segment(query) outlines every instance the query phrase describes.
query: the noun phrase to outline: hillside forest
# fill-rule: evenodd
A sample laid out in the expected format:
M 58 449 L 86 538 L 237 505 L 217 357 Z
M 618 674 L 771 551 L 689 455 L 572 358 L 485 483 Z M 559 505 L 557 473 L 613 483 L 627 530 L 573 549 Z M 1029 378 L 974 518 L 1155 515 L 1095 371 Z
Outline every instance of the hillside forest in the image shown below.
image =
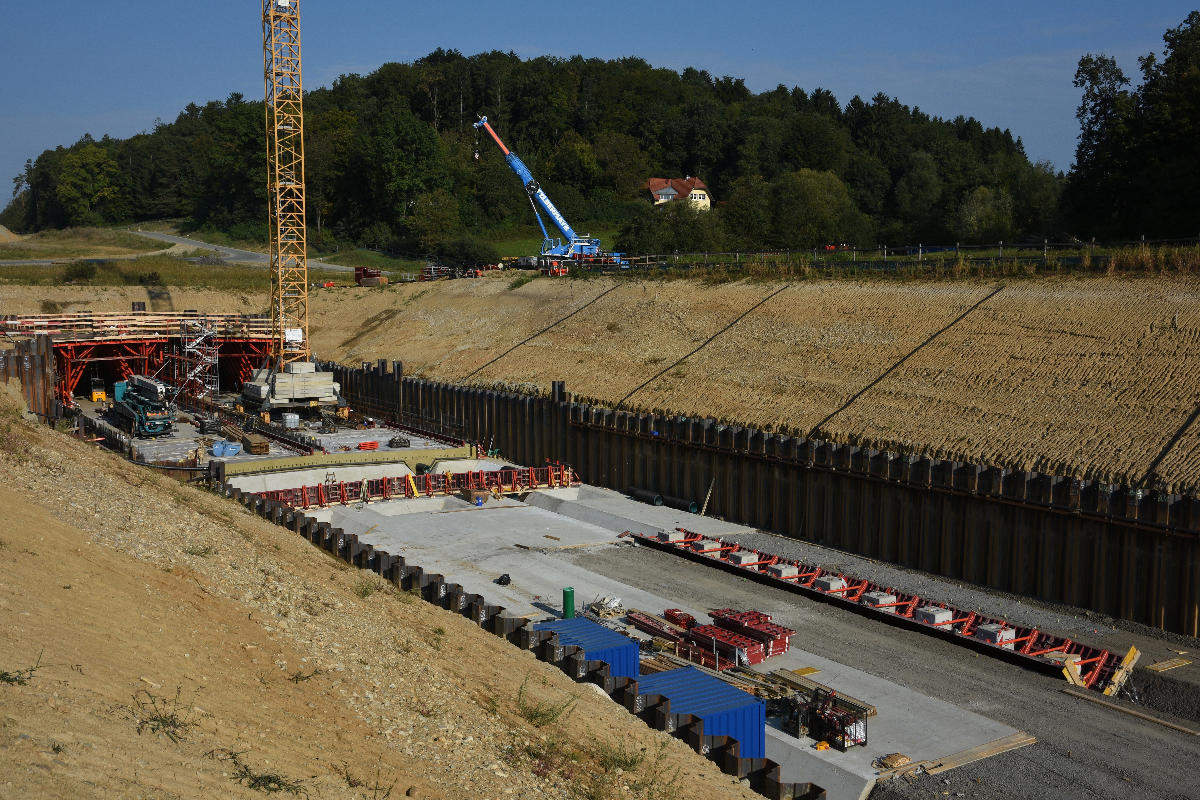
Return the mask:
M 1074 84 L 1083 90 L 1076 162 L 1067 175 L 1028 158 L 1018 137 L 970 118 L 938 119 L 883 94 L 841 102 L 827 90 L 784 87 L 754 94 L 741 79 L 652 67 L 642 59 L 522 58 L 498 51 L 469 56 L 439 49 L 412 63 L 388 63 L 366 76 L 351 73 L 305 95 L 307 219 L 316 250 L 349 244 L 416 256 L 477 247 L 486 258 L 488 239 L 530 230 L 534 218 L 523 189 L 494 144 L 471 125 L 483 113 L 577 228 L 620 229 L 616 246 L 628 252 L 651 252 L 818 247 L 832 242 L 858 245 L 1011 241 L 1025 238 L 1194 236 L 1200 201 L 1193 190 L 1200 182 L 1200 11 L 1164 34 L 1165 51 L 1140 58 L 1141 84 L 1134 88 L 1113 57 L 1091 54 L 1081 57 Z M 263 104 L 234 93 L 224 100 L 188 105 L 175 120 L 126 139 L 84 137 L 70 146 L 47 149 L 14 178 L 13 197 L 0 222 L 16 231 L 177 218 L 193 230 L 219 230 L 241 239 L 266 240 L 266 165 Z M 712 213 L 696 213 L 680 202 L 653 209 L 645 183 L 651 177 L 700 176 L 717 202 Z

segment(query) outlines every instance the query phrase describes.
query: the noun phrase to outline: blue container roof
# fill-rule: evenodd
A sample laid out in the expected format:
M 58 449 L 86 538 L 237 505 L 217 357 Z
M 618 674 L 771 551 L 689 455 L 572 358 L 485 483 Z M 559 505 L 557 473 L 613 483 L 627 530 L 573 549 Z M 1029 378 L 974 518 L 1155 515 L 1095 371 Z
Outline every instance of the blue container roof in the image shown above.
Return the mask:
M 636 647 L 636 643 L 631 639 L 604 626 L 582 617 L 535 623 L 534 630 L 550 630 L 558 634 L 561 643 L 565 645 L 575 645 L 583 647 L 585 651 L 627 646 L 632 645 Z
M 533 626 L 535 630 L 548 630 L 557 634 L 560 643 L 565 646 L 579 646 L 588 659 L 604 661 L 610 665 L 610 674 L 615 677 L 637 677 L 639 670 L 639 654 L 637 642 L 604 626 L 582 617 L 537 623 Z
M 702 717 L 755 704 L 763 704 L 758 698 L 719 679 L 699 671 L 691 666 L 647 675 L 638 678 L 638 694 L 658 694 L 669 698 L 671 702 L 671 713 L 686 713 Z
M 765 758 L 765 703 L 754 696 L 692 667 L 686 667 L 639 677 L 637 681 L 639 695 L 656 694 L 669 698 L 671 714 L 690 714 L 704 720 L 704 735 L 724 735 L 737 739 L 740 744 L 740 758 Z

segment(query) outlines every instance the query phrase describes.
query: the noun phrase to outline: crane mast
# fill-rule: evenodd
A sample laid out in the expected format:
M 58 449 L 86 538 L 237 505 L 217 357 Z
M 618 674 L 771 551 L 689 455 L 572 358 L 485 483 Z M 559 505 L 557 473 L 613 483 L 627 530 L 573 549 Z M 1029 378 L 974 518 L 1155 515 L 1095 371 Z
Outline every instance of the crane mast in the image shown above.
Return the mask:
M 271 331 L 270 368 L 278 373 L 290 362 L 309 360 L 308 315 L 302 92 L 299 0 L 262 0 L 269 221 L 269 247 L 271 278 Z

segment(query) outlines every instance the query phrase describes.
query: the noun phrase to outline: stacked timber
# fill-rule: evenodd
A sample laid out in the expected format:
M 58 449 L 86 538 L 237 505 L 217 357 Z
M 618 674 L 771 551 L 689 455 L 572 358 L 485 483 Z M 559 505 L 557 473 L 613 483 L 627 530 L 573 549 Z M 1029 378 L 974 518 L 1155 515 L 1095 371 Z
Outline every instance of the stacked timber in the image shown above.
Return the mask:
M 264 455 L 269 454 L 269 440 L 260 434 L 250 433 L 246 433 L 241 438 L 244 452 L 255 455 Z

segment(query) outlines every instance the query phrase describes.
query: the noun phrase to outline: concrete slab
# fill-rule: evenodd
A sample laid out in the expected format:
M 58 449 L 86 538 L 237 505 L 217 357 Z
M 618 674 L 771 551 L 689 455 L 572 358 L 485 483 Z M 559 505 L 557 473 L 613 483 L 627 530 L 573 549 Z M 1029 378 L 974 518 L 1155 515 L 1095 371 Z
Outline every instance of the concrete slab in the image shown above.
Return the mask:
M 275 491 L 303 486 L 312 486 L 325 483 L 329 480 L 346 482 L 387 477 L 402 480 L 413 472 L 404 463 L 393 463 L 358 466 L 347 466 L 343 465 L 320 468 L 273 473 L 260 473 L 230 476 L 227 481 L 229 485 L 247 492 Z
M 702 622 L 708 621 L 707 608 L 692 608 L 653 592 L 595 573 L 565 557 L 581 546 L 607 547 L 625 543 L 613 528 L 575 519 L 511 499 L 475 508 L 456 498 L 429 498 L 416 501 L 397 501 L 322 510 L 321 517 L 378 547 L 400 555 L 506 607 L 512 615 L 556 616 L 561 613 L 561 589 L 573 586 L 579 607 L 603 596 L 619 597 L 625 606 L 658 613 L 667 607 L 681 607 Z M 845 752 L 813 750 L 815 742 L 768 729 L 767 755 L 783 765 L 785 781 L 812 781 L 825 787 L 831 800 L 862 800 L 874 784 L 876 770 L 870 764 L 882 755 L 900 751 L 915 761 L 940 758 L 1015 733 L 1014 729 L 958 707 L 798 648 L 755 667 L 761 671 L 810 667 L 820 670 L 812 678 L 875 705 L 879 714 L 868 721 L 868 745 Z M 503 588 L 492 582 L 501 574 L 508 573 L 512 582 Z M 552 490 L 541 495 L 568 494 L 572 490 Z M 584 501 L 596 500 L 590 486 Z M 722 605 L 721 597 L 712 597 L 713 608 Z M 570 496 L 557 498 L 562 503 L 576 503 Z M 576 507 L 591 508 L 590 502 L 580 502 Z
M 938 759 L 1016 733 L 1015 729 L 938 699 L 933 698 L 803 650 L 794 649 L 782 655 L 772 657 L 751 669 L 762 672 L 807 667 L 820 670 L 808 677 L 843 693 L 874 705 L 878 715 L 868 718 L 868 744 L 864 747 L 853 747 L 844 753 L 834 749 L 819 751 L 812 749 L 816 742 L 806 737 L 798 739 L 781 731 L 768 732 L 767 755 L 783 764 L 783 758 L 772 755 L 773 739 L 776 753 L 791 758 L 798 744 L 807 757 L 797 761 L 795 774 L 784 771 L 784 780 L 819 780 L 801 776 L 813 773 L 815 759 L 824 763 L 828 774 L 840 776 L 838 780 L 847 793 L 834 794 L 825 783 L 830 800 L 840 797 L 865 797 L 874 784 L 877 771 L 871 764 L 880 756 L 900 752 L 917 761 Z
M 518 467 L 518 465 L 506 461 L 495 459 L 444 459 L 435 463 L 429 471 L 434 474 L 455 473 L 474 471 L 494 471 L 506 468 Z
M 325 450 L 330 453 L 357 450 L 360 442 L 378 441 L 379 450 L 430 449 L 445 447 L 445 443 L 424 437 L 410 432 L 384 427 L 360 429 L 340 429 L 334 433 L 320 434 L 317 427 L 302 425 L 299 430 L 308 435 L 314 436 Z M 411 441 L 409 448 L 392 448 L 388 446 L 388 441 L 397 436 L 403 436 Z
M 655 506 L 640 502 L 615 491 L 587 485 L 534 491 L 526 499 L 527 503 L 556 513 L 618 532 L 628 531 L 653 535 L 679 527 L 708 536 L 718 537 L 723 535 L 753 532 L 751 528 L 662 506 Z

